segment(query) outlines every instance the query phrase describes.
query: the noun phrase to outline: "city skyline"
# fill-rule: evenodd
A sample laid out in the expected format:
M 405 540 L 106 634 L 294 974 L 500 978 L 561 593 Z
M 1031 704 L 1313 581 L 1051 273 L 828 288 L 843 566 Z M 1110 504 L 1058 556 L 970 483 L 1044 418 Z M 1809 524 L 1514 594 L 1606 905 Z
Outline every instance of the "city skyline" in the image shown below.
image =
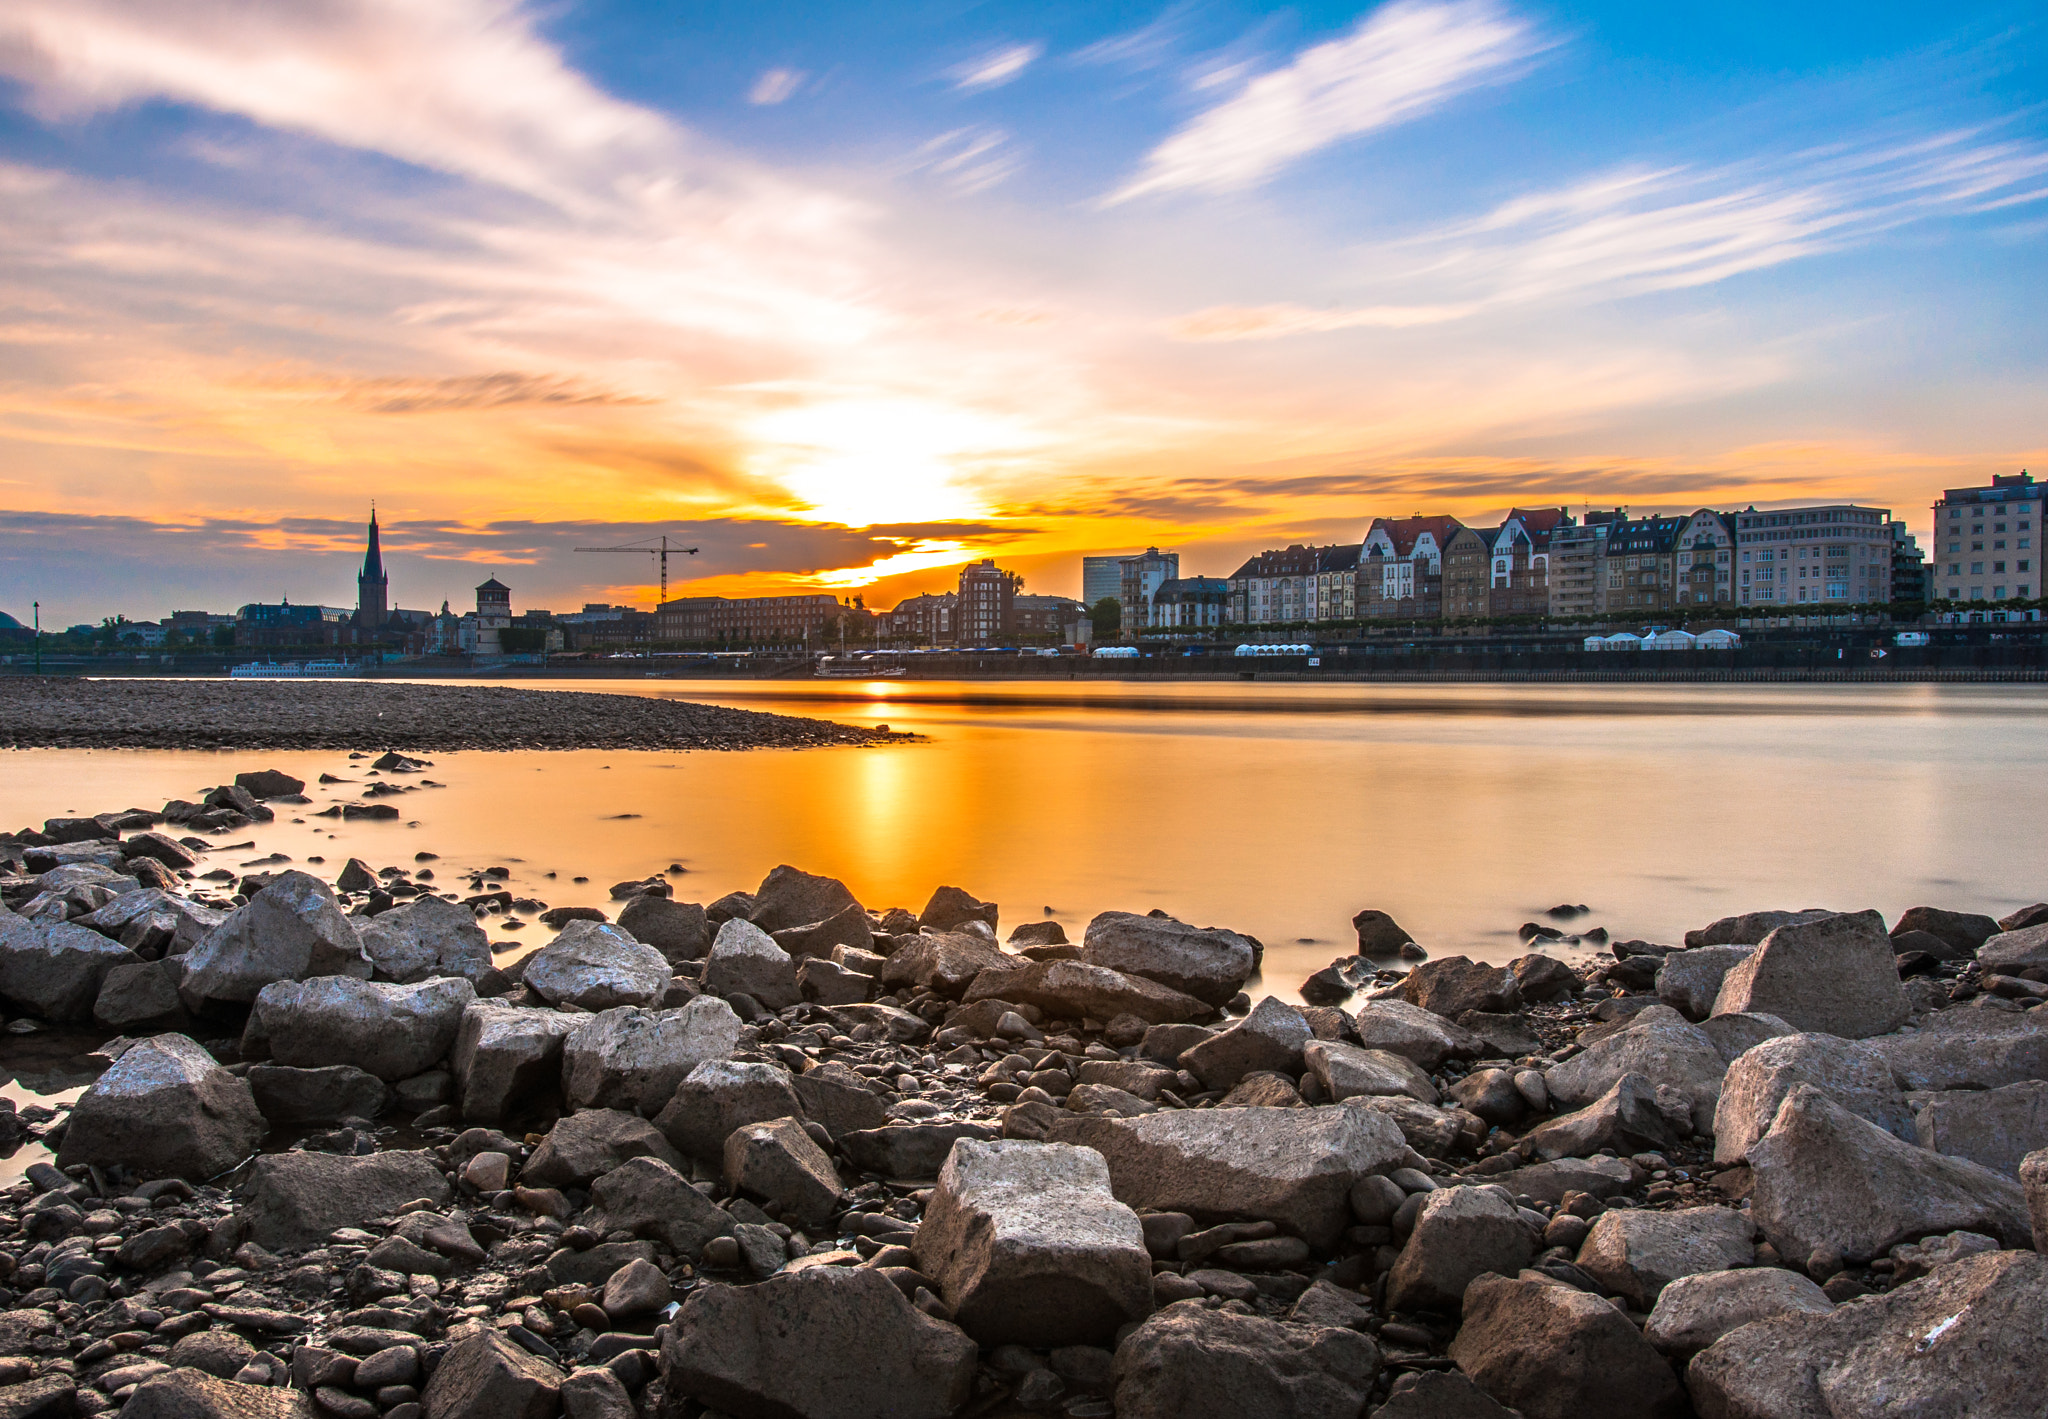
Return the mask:
M 1040 6 L 893 12 L 706 5 L 685 26 L 638 4 L 347 3 L 262 17 L 222 4 L 23 0 L 0 19 L 0 279 L 9 295 L 0 396 L 0 610 L 59 618 L 292 596 L 340 600 L 355 574 L 363 505 L 378 497 L 395 602 L 508 571 L 538 604 L 653 600 L 651 574 L 571 552 L 673 530 L 705 548 L 674 593 L 859 592 L 884 602 L 951 583 L 963 563 L 994 555 L 1037 592 L 1078 595 L 1081 555 L 1158 545 L 1215 574 L 1270 546 L 1355 542 L 1375 517 L 1429 513 L 1494 524 L 1517 502 L 1667 513 L 1848 501 L 1892 507 L 1925 540 L 1938 491 L 2042 465 L 2040 318 L 2048 159 L 2038 22 L 2018 7 L 1668 11 L 1503 4 Z

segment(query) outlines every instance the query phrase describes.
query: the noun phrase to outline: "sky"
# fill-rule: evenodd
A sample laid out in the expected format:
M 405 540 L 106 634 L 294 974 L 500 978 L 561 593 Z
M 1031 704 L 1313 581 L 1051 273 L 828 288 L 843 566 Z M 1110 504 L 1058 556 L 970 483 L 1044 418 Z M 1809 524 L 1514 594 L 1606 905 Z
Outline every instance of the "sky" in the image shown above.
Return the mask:
M 1077 595 L 1082 554 L 1178 549 L 1184 574 L 1224 575 L 1260 548 L 1359 541 L 1373 517 L 1445 512 L 1483 527 L 1517 504 L 1669 511 L 1853 499 L 1926 526 L 1937 490 L 2031 467 L 2048 476 L 2048 17 L 2029 5 L 1554 5 L 1464 0 L 1268 7 L 1239 3 L 648 3 L 644 0 L 10 0 L 0 11 L 0 610 L 54 624 L 282 599 L 352 606 L 365 517 L 376 501 L 396 605 L 462 608 L 496 574 L 522 609 L 655 600 L 653 558 L 577 552 L 670 534 L 700 552 L 671 562 L 672 594 L 860 593 L 871 606 L 951 583 L 962 561 L 993 555 L 1039 592 Z

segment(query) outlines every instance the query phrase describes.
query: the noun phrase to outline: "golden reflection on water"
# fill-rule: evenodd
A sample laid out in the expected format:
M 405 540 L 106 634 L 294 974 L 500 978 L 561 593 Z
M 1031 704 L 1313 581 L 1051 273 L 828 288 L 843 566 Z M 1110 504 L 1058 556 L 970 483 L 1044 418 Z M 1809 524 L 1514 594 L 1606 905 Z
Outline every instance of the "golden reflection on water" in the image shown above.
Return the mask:
M 945 882 L 1001 902 L 1005 927 L 1052 912 L 1073 937 L 1097 910 L 1150 910 L 1253 932 L 1268 945 L 1266 988 L 1289 996 L 1305 974 L 1349 949 L 1348 917 L 1365 905 L 1388 910 L 1434 951 L 1506 959 L 1522 951 L 1515 928 L 1556 903 L 1584 902 L 1615 936 L 1666 940 L 1726 912 L 1782 906 L 1878 907 L 1890 917 L 1919 902 L 2001 913 L 2048 895 L 2036 812 L 2048 759 L 2041 732 L 2048 694 L 2034 687 L 1474 687 L 704 682 L 510 682 L 533 688 L 661 695 L 918 731 L 927 742 L 870 749 L 669 754 L 604 751 L 442 754 L 427 776 L 450 786 L 406 794 L 400 824 L 285 821 L 233 836 L 256 846 L 213 858 L 232 867 L 274 852 L 324 856 L 330 877 L 348 856 L 412 869 L 416 851 L 436 852 L 437 886 L 463 890 L 462 869 L 509 865 L 512 890 L 558 904 L 607 904 L 610 884 L 682 863 L 678 894 L 702 901 L 754 884 L 779 861 L 844 878 L 869 906 L 918 906 Z M 278 767 L 314 783 L 323 770 L 359 782 L 314 789 L 314 810 L 361 792 L 366 762 L 328 753 L 14 751 L 0 756 L 0 823 L 192 796 L 243 768 Z M 551 933 L 494 923 L 492 936 L 523 954 Z

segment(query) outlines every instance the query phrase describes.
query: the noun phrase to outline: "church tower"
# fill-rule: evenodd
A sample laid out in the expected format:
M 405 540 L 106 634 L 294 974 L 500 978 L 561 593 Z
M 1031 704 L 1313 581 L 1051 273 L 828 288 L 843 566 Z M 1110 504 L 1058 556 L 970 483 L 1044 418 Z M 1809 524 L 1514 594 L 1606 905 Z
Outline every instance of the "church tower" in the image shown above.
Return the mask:
M 355 625 L 361 631 L 374 633 L 382 628 L 389 618 L 388 595 L 388 577 L 382 564 L 378 525 L 373 504 L 369 525 L 366 555 L 358 580 L 359 588 L 358 605 L 355 616 Z

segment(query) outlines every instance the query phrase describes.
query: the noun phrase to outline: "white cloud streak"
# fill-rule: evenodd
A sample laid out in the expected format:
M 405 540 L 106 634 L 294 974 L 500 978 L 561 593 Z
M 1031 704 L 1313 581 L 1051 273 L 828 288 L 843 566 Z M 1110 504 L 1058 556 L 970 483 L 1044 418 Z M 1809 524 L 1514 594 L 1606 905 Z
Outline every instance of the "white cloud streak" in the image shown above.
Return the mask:
M 1287 66 L 1255 77 L 1234 96 L 1206 111 L 1152 150 L 1139 173 L 1105 200 L 1110 205 L 1146 195 L 1176 191 L 1229 192 L 1256 186 L 1297 160 L 1332 143 L 1414 119 L 1479 84 L 1501 82 L 1544 45 L 1529 25 L 1487 0 L 1422 3 L 1398 0 L 1369 14 L 1347 36 L 1302 50 Z
M 1255 339 L 1360 328 L 1394 328 L 1445 323 L 1500 309 L 1573 297 L 1594 301 L 1702 286 L 1825 252 L 1866 244 L 1895 228 L 1921 220 L 1971 215 L 2048 199 L 2048 149 L 1964 130 L 1913 142 L 1801 155 L 1764 170 L 1623 170 L 1562 189 L 1516 198 L 1479 219 L 1377 249 L 1367 259 L 1407 292 L 1428 291 L 1436 300 L 1318 309 L 1286 304 L 1208 309 L 1174 323 L 1175 334 L 1200 341 Z
M 748 102 L 757 106 L 773 106 L 787 101 L 800 89 L 808 76 L 802 71 L 785 68 L 772 68 L 763 72 L 748 92 Z
M 972 93 L 1003 86 L 1017 79 L 1043 52 L 1043 44 L 1034 42 L 1004 46 L 947 72 L 956 91 Z

